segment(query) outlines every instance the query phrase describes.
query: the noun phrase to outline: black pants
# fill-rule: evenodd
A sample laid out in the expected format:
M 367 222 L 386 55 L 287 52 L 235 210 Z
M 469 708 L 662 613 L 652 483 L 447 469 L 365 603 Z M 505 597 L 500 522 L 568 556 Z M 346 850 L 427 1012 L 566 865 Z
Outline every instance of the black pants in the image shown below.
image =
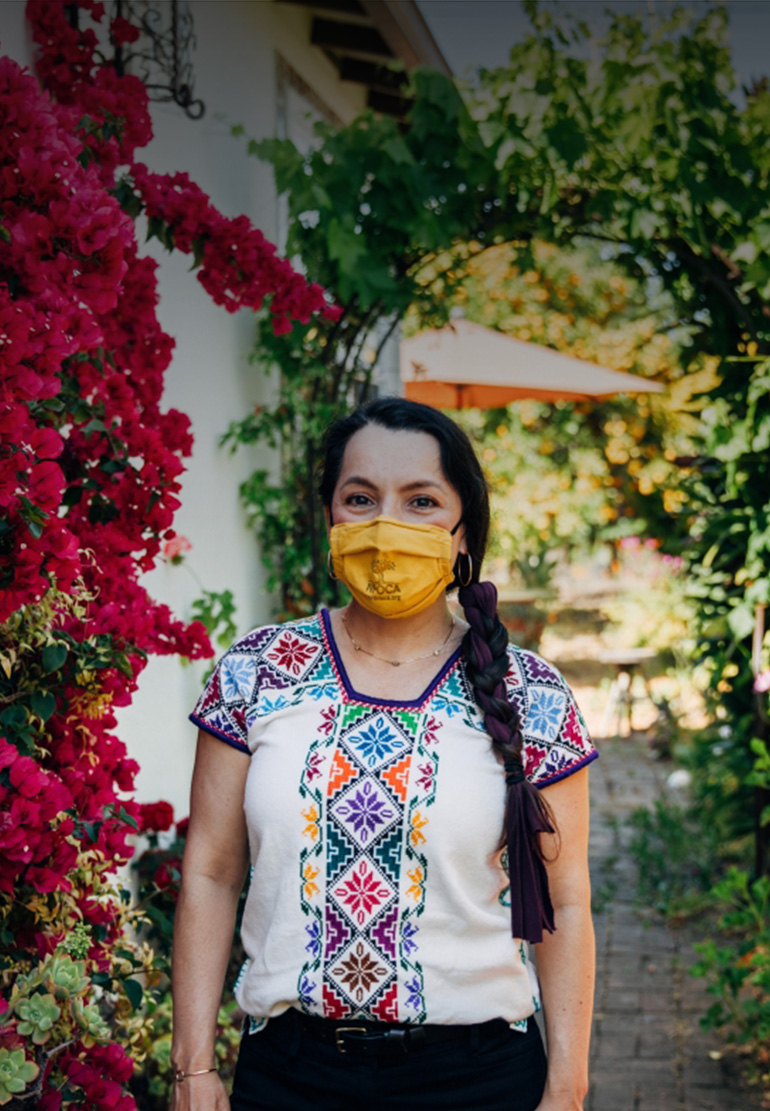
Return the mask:
M 545 1085 L 546 1059 L 538 1026 L 531 1019 L 526 1033 L 511 1030 L 503 1020 L 474 1027 L 455 1026 L 452 1037 L 404 1052 L 402 1048 L 389 1046 L 363 1056 L 354 1051 L 341 1054 L 334 1045 L 307 1037 L 292 1012 L 270 1021 L 264 1031 L 242 1037 L 231 1100 L 231 1111 L 386 1111 L 536 1111 Z

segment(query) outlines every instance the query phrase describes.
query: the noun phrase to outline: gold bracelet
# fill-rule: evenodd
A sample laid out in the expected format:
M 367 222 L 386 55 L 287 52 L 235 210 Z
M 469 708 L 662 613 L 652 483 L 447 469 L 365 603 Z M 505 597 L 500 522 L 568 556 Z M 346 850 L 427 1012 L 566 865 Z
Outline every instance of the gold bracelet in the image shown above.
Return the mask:
M 216 1066 L 211 1068 L 187 1072 L 181 1069 L 174 1070 L 174 1078 L 175 1082 L 180 1083 L 188 1078 L 213 1072 L 218 1072 L 218 1068 Z

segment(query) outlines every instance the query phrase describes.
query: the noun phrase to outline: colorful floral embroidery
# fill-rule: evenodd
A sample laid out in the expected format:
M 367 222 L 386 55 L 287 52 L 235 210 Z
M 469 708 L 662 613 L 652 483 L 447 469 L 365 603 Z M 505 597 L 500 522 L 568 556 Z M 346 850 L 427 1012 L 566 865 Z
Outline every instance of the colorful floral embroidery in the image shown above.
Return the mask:
M 220 679 L 222 695 L 226 701 L 232 701 L 239 698 L 249 698 L 254 684 L 254 671 L 250 657 L 246 656 L 230 655 L 223 663 L 220 673 Z
M 394 733 L 385 715 L 381 715 L 358 733 L 348 737 L 347 744 L 355 749 L 356 753 L 369 768 L 373 768 L 388 759 L 396 752 L 403 749 L 406 743 L 404 738 Z
M 294 678 L 302 676 L 305 672 L 309 663 L 316 657 L 320 649 L 318 644 L 294 634 L 289 630 L 278 637 L 265 654 L 266 659 L 270 660 L 278 668 Z
M 398 947 L 397 933 L 399 888 L 407 790 L 417 716 L 396 710 L 387 713 L 364 704 L 344 703 L 331 730 L 323 739 L 324 748 L 333 754 L 325 792 L 326 896 L 323 938 L 319 966 L 323 979 L 323 1013 L 331 1017 L 358 1015 L 378 1020 L 397 1017 Z M 311 959 L 302 973 L 307 976 L 314 966 Z M 305 783 L 313 757 L 311 753 L 306 764 Z
M 536 687 L 530 691 L 529 709 L 526 723 L 528 732 L 549 741 L 553 741 L 558 735 L 563 720 L 566 701 L 566 692 Z
M 380 962 L 376 953 L 363 941 L 359 939 L 351 946 L 346 955 L 331 972 L 346 994 L 353 998 L 360 1006 L 368 1000 L 388 976 L 388 968 Z
M 371 835 L 379 832 L 379 827 L 389 823 L 395 816 L 395 810 L 389 803 L 387 798 L 371 780 L 365 780 L 360 789 L 352 790 L 336 807 L 336 813 L 343 821 L 359 838 L 362 845 L 367 843 Z
M 311 723 L 299 789 L 295 832 L 301 838 L 295 888 L 304 927 L 296 985 L 298 1005 L 308 1012 L 335 1018 L 358 1017 L 383 1021 L 430 1022 L 421 954 L 427 936 L 421 921 L 430 884 L 431 810 L 441 786 L 442 731 L 470 730 L 470 743 L 487 733 L 461 658 L 449 663 L 422 702 L 375 704 L 352 691 L 322 618 L 315 618 L 259 629 L 242 638 L 221 660 L 191 716 L 201 727 L 250 753 L 267 718 L 299 708 Z M 560 674 L 537 656 L 511 646 L 506 684 L 521 719 L 526 774 L 533 782 L 546 784 L 571 773 L 595 757 L 582 719 Z M 511 900 L 502 853 L 498 902 L 506 907 Z M 248 961 L 239 977 L 239 985 L 251 975 Z
M 369 923 L 381 906 L 389 900 L 392 894 L 391 888 L 364 858 L 351 868 L 334 889 L 334 895 L 339 903 L 356 922 L 359 927 L 363 927 Z

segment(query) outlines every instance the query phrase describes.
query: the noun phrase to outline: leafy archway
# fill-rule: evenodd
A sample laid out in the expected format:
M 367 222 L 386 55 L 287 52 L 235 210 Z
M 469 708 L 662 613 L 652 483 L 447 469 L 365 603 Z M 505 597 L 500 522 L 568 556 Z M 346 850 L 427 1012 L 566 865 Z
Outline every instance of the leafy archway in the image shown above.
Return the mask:
M 651 275 L 668 292 L 678 326 L 686 330 L 688 347 L 672 376 L 692 369 L 701 350 L 721 359 L 721 386 L 713 397 L 740 404 L 748 373 L 770 343 L 770 283 L 762 253 L 765 222 L 770 94 L 759 91 L 741 111 L 728 96 L 734 83 L 724 39 L 725 13 L 717 8 L 689 28 L 679 14 L 648 39 L 638 18 L 615 18 L 599 64 L 580 59 L 585 33 L 576 30 L 573 44 L 543 16 L 534 15 L 533 36 L 512 51 L 510 68 L 486 74 L 465 99 L 449 80 L 428 71 L 415 75 L 416 98 L 408 130 L 402 132 L 393 120 L 364 116 L 342 131 L 319 125 L 320 146 L 304 156 L 286 139 L 249 144 L 250 153 L 273 161 L 279 190 L 288 194 L 290 223 L 288 248 L 339 297 L 345 313 L 336 324 L 295 328 L 288 344 L 276 346 L 269 334 L 260 334 L 257 353 L 281 368 L 283 388 L 276 408 L 255 413 L 229 431 L 228 439 L 275 438 L 289 455 L 286 485 L 295 492 L 300 475 L 291 444 L 314 445 L 333 414 L 369 389 L 383 335 L 410 308 L 424 324 L 444 322 L 466 272 L 468 252 L 513 240 L 524 255 L 537 241 L 568 245 L 583 237 L 606 245 L 635 282 L 648 283 Z M 287 609 L 317 602 L 326 589 L 313 577 L 319 554 L 311 544 L 320 528 L 296 527 L 284 552 L 280 539 L 292 514 L 260 476 L 245 492 L 264 533 L 264 545 Z M 307 502 L 293 497 L 295 519 L 302 520 Z
M 767 740 L 765 706 L 754 700 L 750 641 L 756 618 L 770 601 L 770 400 L 770 205 L 768 201 L 770 94 L 763 86 L 747 92 L 742 106 L 728 55 L 725 9 L 713 8 L 697 21 L 681 10 L 648 30 L 638 16 L 615 16 L 603 43 L 590 45 L 580 26 L 565 33 L 531 3 L 532 34 L 513 49 L 507 68 L 481 74 L 477 86 L 461 93 L 453 83 L 432 71 L 415 73 L 415 101 L 407 129 L 368 114 L 340 131 L 318 126 L 319 147 L 303 156 L 289 141 L 250 142 L 249 152 L 274 164 L 279 191 L 289 196 L 289 249 L 345 306 L 340 320 L 296 329 L 281 347 L 263 325 L 255 354 L 281 369 L 277 402 L 231 427 L 223 439 L 232 446 L 258 439 L 281 447 L 284 470 L 278 483 L 259 471 L 241 489 L 286 614 L 307 611 L 334 593 L 323 574 L 323 527 L 312 493 L 317 446 L 331 418 L 370 391 L 382 339 L 409 308 L 425 325 L 445 322 L 469 251 L 514 241 L 524 253 L 539 242 L 564 246 L 584 238 L 604 244 L 632 280 L 664 289 L 687 342 L 670 374 L 684 395 L 690 387 L 704 392 L 698 450 L 678 462 L 668 501 L 637 489 L 636 512 L 657 522 L 658 533 L 684 555 L 698 600 L 702 649 L 710 661 L 715 710 L 735 724 L 729 744 L 706 742 L 709 790 L 719 799 L 732 792 L 732 833 L 750 826 L 744 783 L 755 757 L 749 742 Z M 705 354 L 718 366 L 715 381 L 690 376 Z M 756 829 L 767 828 L 766 797 L 760 793 Z M 766 836 L 758 836 L 758 870 L 766 869 Z M 767 648 L 761 648 L 753 668 L 767 668 Z

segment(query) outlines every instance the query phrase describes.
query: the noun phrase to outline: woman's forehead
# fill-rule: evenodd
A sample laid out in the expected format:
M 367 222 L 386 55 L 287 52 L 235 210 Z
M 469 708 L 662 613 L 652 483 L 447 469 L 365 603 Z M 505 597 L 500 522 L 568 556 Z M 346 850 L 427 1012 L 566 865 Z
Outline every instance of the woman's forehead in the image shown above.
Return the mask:
M 392 430 L 373 424 L 368 424 L 353 435 L 346 446 L 340 476 L 341 481 L 353 474 L 384 480 L 414 481 L 423 477 L 447 484 L 442 470 L 439 445 L 434 437 L 425 432 L 408 430 Z

